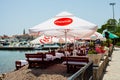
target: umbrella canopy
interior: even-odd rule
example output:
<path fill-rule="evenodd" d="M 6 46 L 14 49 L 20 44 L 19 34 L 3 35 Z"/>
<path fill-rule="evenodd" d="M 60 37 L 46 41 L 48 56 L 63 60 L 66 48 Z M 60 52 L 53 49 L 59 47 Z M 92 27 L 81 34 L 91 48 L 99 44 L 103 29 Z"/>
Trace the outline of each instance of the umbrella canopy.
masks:
<path fill-rule="evenodd" d="M 94 33 L 94 34 L 89 37 L 85 38 L 82 38 L 88 40 L 93 40 L 100 39 L 101 41 L 105 41 L 106 39 L 101 33 L 97 32 Z"/>
<path fill-rule="evenodd" d="M 32 44 L 46 44 L 59 43 L 65 43 L 65 38 L 61 38 L 48 36 L 43 35 L 29 42 Z M 74 42 L 74 39 L 72 38 L 67 38 L 67 42 L 70 43 Z"/>
<path fill-rule="evenodd" d="M 118 36 L 110 32 L 108 32 L 109 34 L 109 38 L 113 39 L 114 38 L 120 38 Z"/>
<path fill-rule="evenodd" d="M 44 36 L 41 36 L 31 41 L 30 42 L 30 43 L 35 44 L 51 44 L 52 42 L 52 37 L 48 37 L 43 35 Z"/>
<path fill-rule="evenodd" d="M 105 36 L 105 32 L 108 32 L 109 36 L 110 39 L 119 38 L 118 36 L 108 31 L 104 31 L 103 34 L 103 36 Z"/>
<path fill-rule="evenodd" d="M 77 37 L 81 37 L 79 38 L 87 37 L 91 36 L 97 29 L 97 25 L 94 24 L 85 20 L 79 18 L 70 13 L 66 12 L 63 12 L 59 14 L 54 17 L 53 18 L 46 21 L 33 27 L 28 30 L 31 32 L 41 32 L 42 34 L 42 31 L 45 35 L 50 36 L 64 36 L 66 39 L 68 36 Z"/>

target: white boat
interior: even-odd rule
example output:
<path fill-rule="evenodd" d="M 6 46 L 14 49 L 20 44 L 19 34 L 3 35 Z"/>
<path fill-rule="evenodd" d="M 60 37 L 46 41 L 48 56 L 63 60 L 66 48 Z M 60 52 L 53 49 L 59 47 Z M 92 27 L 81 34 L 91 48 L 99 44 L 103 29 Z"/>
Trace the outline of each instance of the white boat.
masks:
<path fill-rule="evenodd" d="M 60 47 L 58 44 L 45 44 L 41 45 L 37 45 L 34 49 L 38 49 L 45 50 L 56 49 Z"/>

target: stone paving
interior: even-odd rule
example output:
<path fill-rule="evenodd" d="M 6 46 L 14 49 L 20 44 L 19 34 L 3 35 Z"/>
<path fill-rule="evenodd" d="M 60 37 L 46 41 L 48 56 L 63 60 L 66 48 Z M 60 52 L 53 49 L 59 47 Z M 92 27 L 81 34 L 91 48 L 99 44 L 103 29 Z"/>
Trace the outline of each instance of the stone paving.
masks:
<path fill-rule="evenodd" d="M 115 47 L 115 48 L 112 54 L 112 59 L 109 63 L 106 69 L 106 71 L 104 75 L 102 80 L 120 80 L 120 48 Z"/>

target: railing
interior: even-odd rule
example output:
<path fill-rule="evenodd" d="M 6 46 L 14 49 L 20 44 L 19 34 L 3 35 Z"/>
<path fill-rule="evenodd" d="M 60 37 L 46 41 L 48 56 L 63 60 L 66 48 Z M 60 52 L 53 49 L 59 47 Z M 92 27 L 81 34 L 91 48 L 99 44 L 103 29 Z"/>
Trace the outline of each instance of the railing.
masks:
<path fill-rule="evenodd" d="M 103 75 L 105 68 L 106 70 L 107 65 L 109 61 L 108 57 L 112 57 L 111 56 L 113 52 L 113 48 L 115 47 L 111 46 L 107 56 L 105 56 L 103 60 L 102 59 L 101 63 L 98 64 L 101 64 L 97 67 L 93 66 L 93 62 L 90 62 L 85 66 L 78 71 L 68 78 L 68 80 L 94 80 L 92 79 L 97 80 L 101 80 L 101 79 L 104 74 Z M 93 73 L 94 71 L 94 75 Z"/>
<path fill-rule="evenodd" d="M 69 80 L 93 80 L 93 62 L 91 60 L 87 65 L 83 67 L 71 76 L 67 79 Z"/>
<path fill-rule="evenodd" d="M 111 57 L 113 52 L 114 46 L 109 47 L 109 50 L 110 48 L 108 56 Z"/>

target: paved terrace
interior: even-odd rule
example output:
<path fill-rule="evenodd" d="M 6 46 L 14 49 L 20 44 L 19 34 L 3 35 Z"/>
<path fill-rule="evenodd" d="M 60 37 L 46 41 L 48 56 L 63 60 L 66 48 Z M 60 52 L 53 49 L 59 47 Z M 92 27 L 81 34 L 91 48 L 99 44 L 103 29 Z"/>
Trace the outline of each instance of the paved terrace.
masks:
<path fill-rule="evenodd" d="M 109 63 L 106 69 L 106 71 L 103 77 L 103 80 L 120 80 L 120 48 L 116 48 L 116 46 L 112 54 L 112 59 Z"/>

